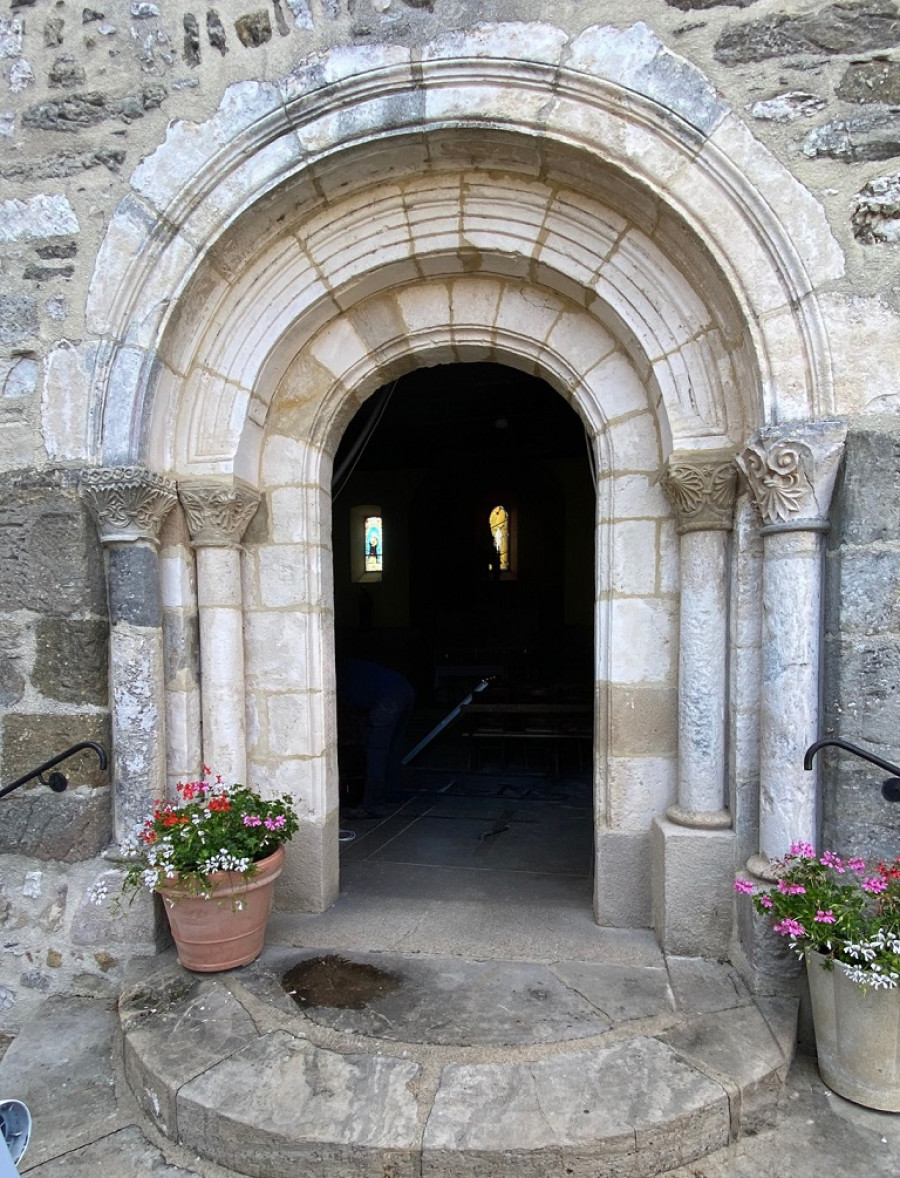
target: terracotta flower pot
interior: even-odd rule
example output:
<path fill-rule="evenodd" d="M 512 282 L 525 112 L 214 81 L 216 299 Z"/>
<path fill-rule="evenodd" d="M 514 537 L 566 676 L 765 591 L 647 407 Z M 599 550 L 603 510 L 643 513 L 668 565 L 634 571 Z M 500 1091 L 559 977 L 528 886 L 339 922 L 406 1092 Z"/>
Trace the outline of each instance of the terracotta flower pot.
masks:
<path fill-rule="evenodd" d="M 862 989 L 847 976 L 843 966 L 837 962 L 833 971 L 822 968 L 822 956 L 813 952 L 807 955 L 807 973 L 809 981 L 819 1070 L 823 1080 L 833 1091 L 858 1104 L 881 1111 L 900 1112 L 900 989 Z"/>
<path fill-rule="evenodd" d="M 274 884 L 282 869 L 285 849 L 280 846 L 273 854 L 257 863 L 257 871 L 249 880 L 237 872 L 217 872 L 210 875 L 211 889 L 207 898 L 178 885 L 177 881 L 156 890 L 162 897 L 181 965 L 193 971 L 210 972 L 229 970 L 253 961 L 261 953 L 272 903 Z"/>

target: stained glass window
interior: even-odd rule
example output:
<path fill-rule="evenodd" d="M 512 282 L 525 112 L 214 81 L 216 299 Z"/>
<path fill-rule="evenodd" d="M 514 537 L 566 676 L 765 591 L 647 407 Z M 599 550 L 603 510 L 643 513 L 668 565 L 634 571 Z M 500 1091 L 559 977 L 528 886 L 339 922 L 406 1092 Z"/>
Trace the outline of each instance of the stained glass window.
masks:
<path fill-rule="evenodd" d="M 493 540 L 493 544 L 499 560 L 497 567 L 501 573 L 510 571 L 510 514 L 504 506 L 498 505 L 491 510 L 489 518 L 489 524 Z"/>
<path fill-rule="evenodd" d="M 351 578 L 356 583 L 381 581 L 384 568 L 384 542 L 382 510 L 380 505 L 370 504 L 356 505 L 350 509 L 350 556 Z"/>
<path fill-rule="evenodd" d="M 383 569 L 383 543 L 382 520 L 381 515 L 368 515 L 364 521 L 364 540 L 365 544 L 364 559 L 364 566 L 367 573 L 377 572 L 381 573 Z"/>

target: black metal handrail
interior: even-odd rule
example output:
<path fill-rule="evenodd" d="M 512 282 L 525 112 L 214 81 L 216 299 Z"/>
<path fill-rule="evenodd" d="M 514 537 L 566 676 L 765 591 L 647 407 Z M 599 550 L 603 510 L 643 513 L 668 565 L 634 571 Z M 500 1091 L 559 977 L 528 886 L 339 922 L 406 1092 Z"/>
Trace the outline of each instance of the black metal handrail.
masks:
<path fill-rule="evenodd" d="M 804 769 L 808 771 L 812 769 L 814 757 L 821 748 L 828 746 L 832 746 L 840 748 L 892 774 L 892 776 L 883 782 L 881 792 L 886 800 L 892 802 L 900 802 L 900 766 L 884 759 L 844 740 L 836 738 L 826 738 L 813 743 L 806 751 L 804 757 Z"/>
<path fill-rule="evenodd" d="M 84 741 L 75 745 L 4 787 L 0 791 L 0 799 L 31 780 L 37 779 L 55 792 L 62 792 L 67 788 L 68 780 L 64 773 L 58 771 L 52 772 L 47 780 L 43 777 L 44 773 L 82 750 L 91 749 L 98 755 L 101 771 L 108 767 L 108 756 L 102 745 L 91 741 Z"/>

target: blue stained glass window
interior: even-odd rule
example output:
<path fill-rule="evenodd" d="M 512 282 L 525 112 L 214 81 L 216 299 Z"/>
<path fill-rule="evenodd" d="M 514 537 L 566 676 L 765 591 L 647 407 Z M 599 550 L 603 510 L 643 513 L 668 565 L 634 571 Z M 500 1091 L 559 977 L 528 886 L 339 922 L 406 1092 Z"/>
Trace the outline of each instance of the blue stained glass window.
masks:
<path fill-rule="evenodd" d="M 367 573 L 383 572 L 383 541 L 382 518 L 376 514 L 365 517 L 363 530 L 365 547 L 364 556 L 364 568 Z"/>

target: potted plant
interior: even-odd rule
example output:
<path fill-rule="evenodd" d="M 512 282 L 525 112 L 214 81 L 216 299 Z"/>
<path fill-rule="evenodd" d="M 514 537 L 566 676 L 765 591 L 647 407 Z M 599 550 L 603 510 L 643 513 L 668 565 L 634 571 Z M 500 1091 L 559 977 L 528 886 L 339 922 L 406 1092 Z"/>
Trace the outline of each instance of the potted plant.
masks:
<path fill-rule="evenodd" d="M 203 779 L 178 784 L 179 803 L 158 802 L 143 822 L 137 824 L 123 848 L 125 858 L 130 861 L 122 886 L 125 893 L 147 888 L 162 896 L 181 964 L 188 969 L 207 972 L 234 968 L 252 961 L 262 949 L 275 881 L 282 869 L 284 845 L 299 827 L 292 800 L 288 795 L 266 800 L 248 785 L 225 785 L 220 775 L 210 782 L 210 771 L 205 767 Z"/>
<path fill-rule="evenodd" d="M 771 920 L 774 932 L 788 939 L 792 948 L 806 961 L 820 1074 L 827 1085 L 839 1094 L 858 1103 L 884 1111 L 900 1111 L 900 858 L 871 866 L 857 858 L 844 859 L 830 850 L 818 855 L 810 844 L 793 843 L 784 859 L 772 863 L 778 883 L 764 890 L 748 879 L 737 878 L 735 891 L 752 895 L 754 906 Z"/>

